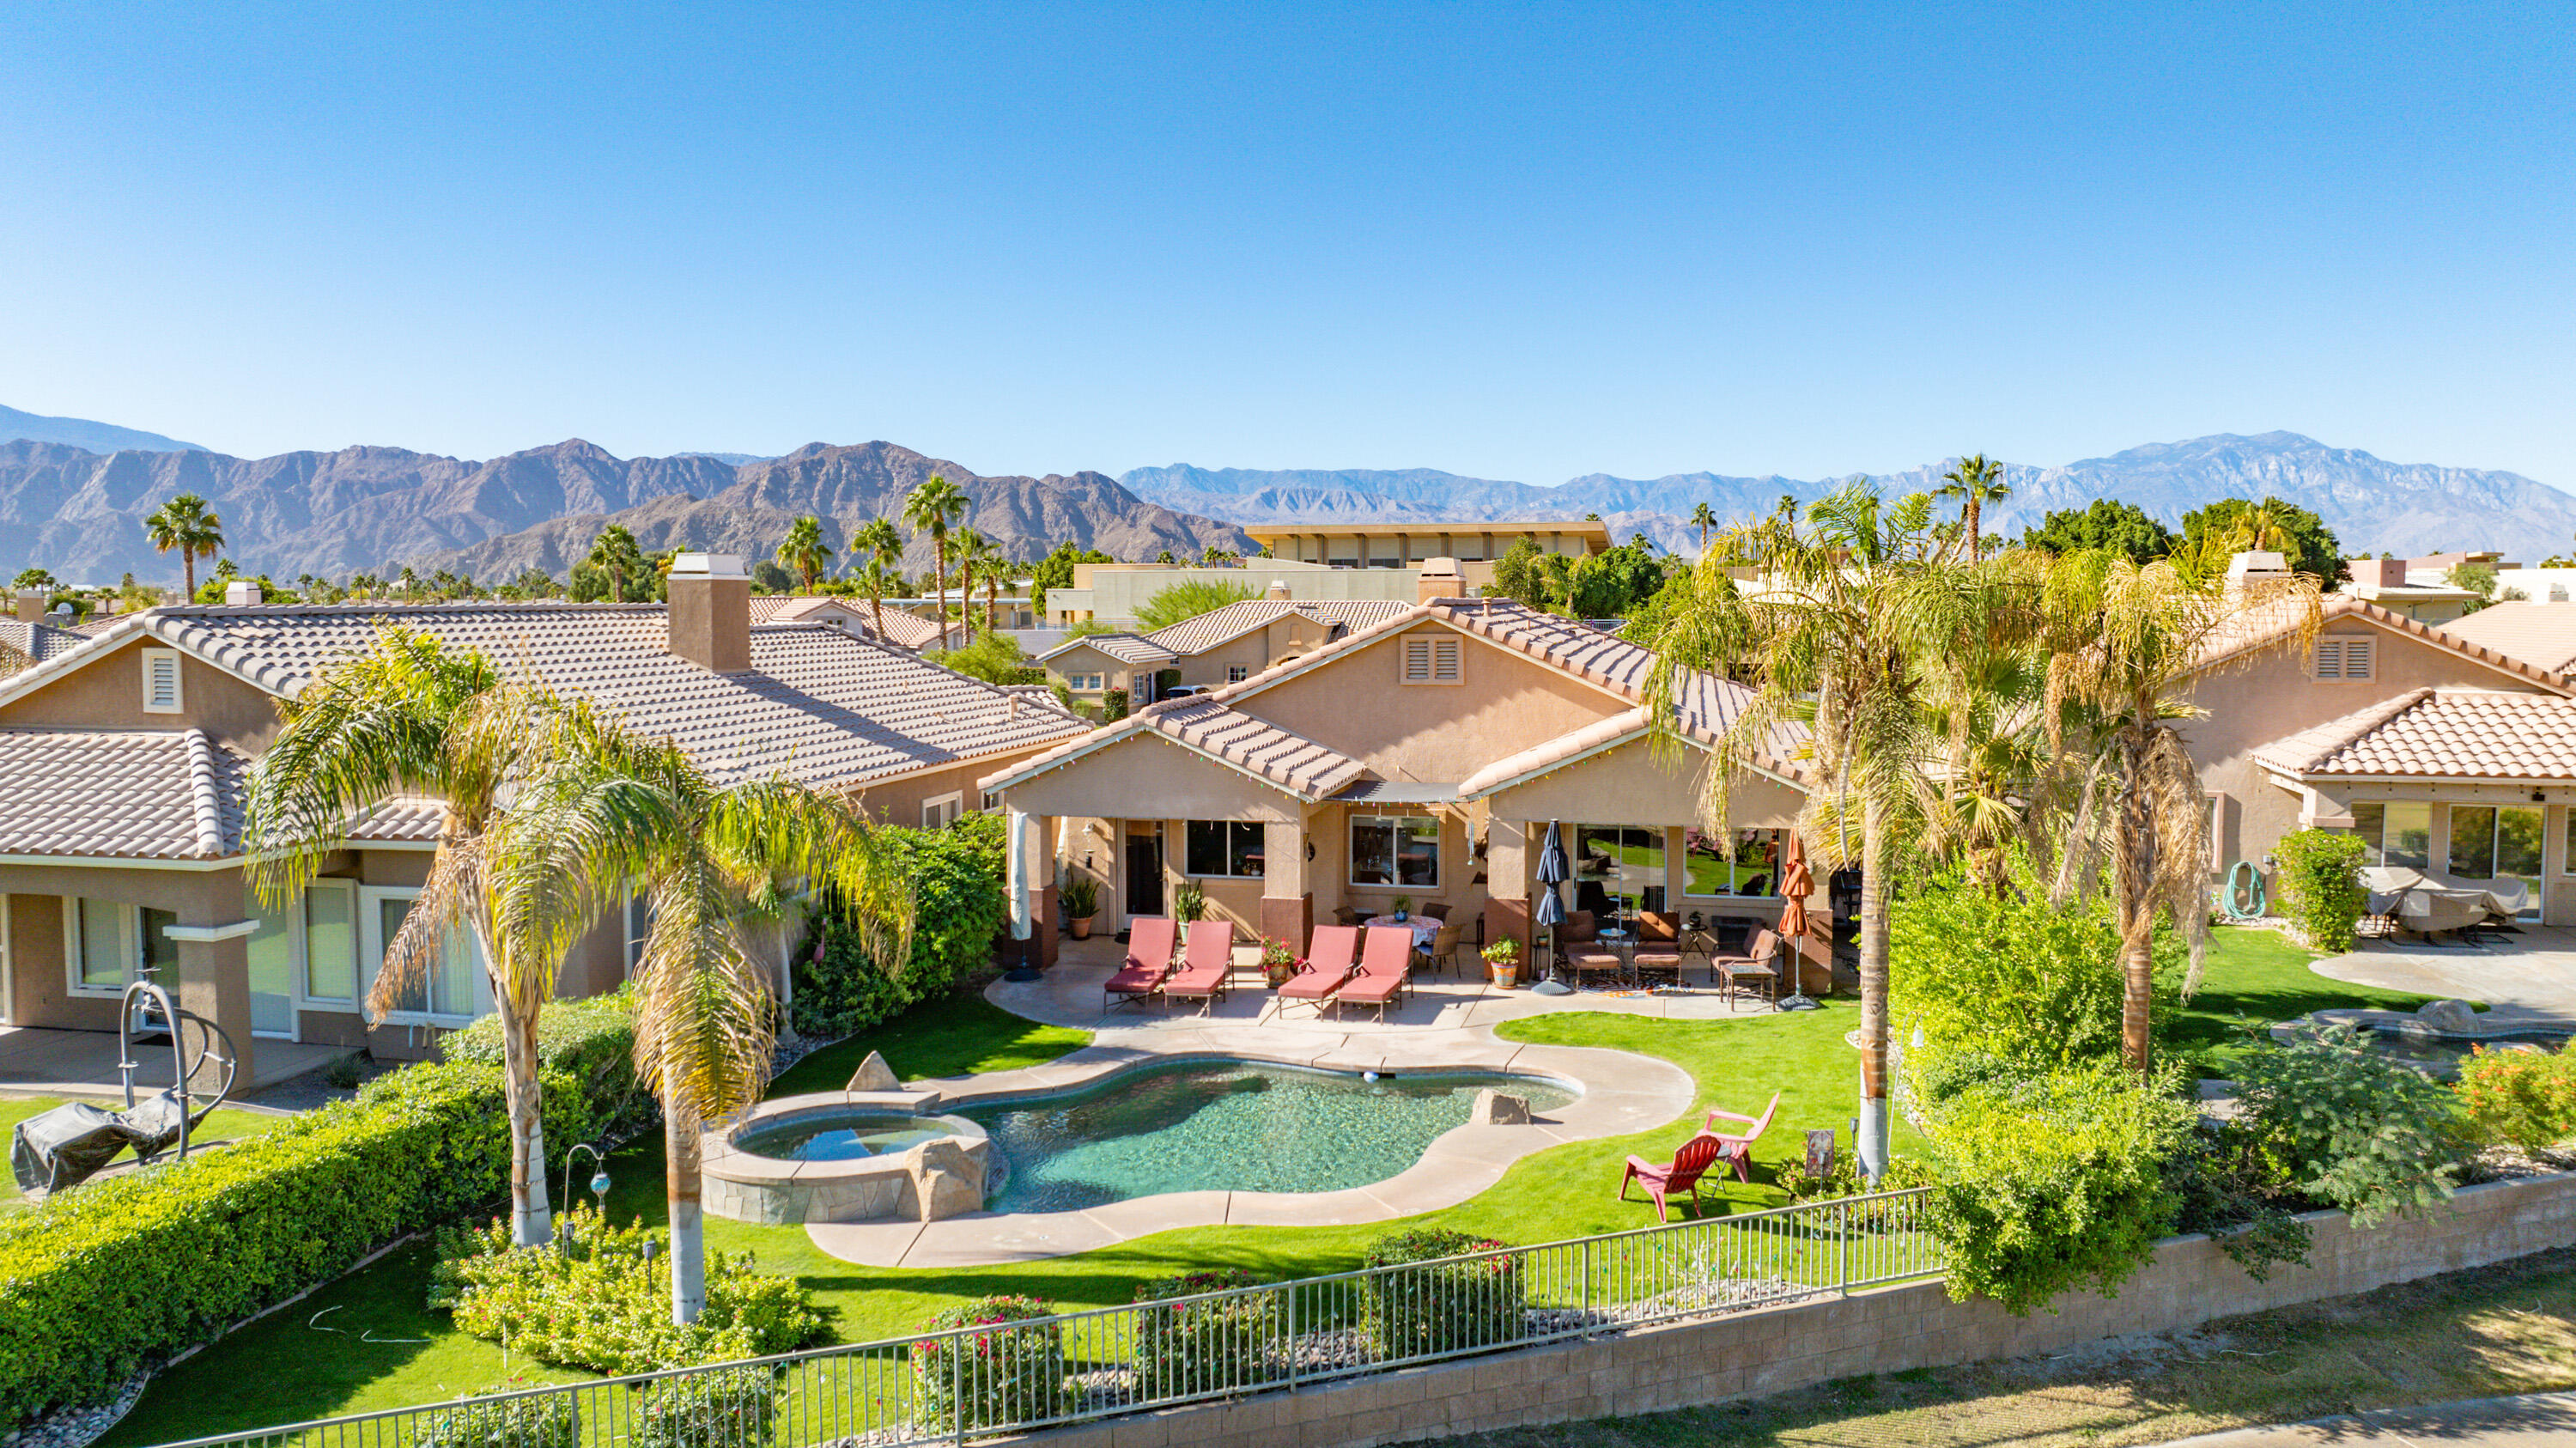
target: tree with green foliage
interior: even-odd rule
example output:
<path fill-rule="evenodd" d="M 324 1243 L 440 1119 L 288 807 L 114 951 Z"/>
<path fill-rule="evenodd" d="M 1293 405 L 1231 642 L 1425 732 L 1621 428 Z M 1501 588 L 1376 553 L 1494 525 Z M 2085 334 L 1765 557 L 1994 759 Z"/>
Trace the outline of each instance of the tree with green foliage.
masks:
<path fill-rule="evenodd" d="M 1110 555 L 1097 549 L 1080 547 L 1069 541 L 1059 544 L 1031 568 L 1031 607 L 1043 615 L 1048 590 L 1071 587 L 1075 576 L 1074 569 L 1077 564 L 1114 562 Z"/>
<path fill-rule="evenodd" d="M 995 630 L 976 631 L 969 643 L 949 651 L 929 650 L 922 655 L 925 659 L 964 674 L 998 685 L 1045 683 L 1045 670 L 1032 665 L 1016 639 Z"/>
<path fill-rule="evenodd" d="M 1547 556 L 1540 551 L 1533 538 L 1525 534 L 1514 541 L 1495 565 L 1493 587 L 1496 592 L 1532 608 L 1544 610 L 1550 608 L 1551 600 L 1544 560 Z"/>
<path fill-rule="evenodd" d="M 2345 573 L 2339 541 L 2316 513 L 2269 495 L 2259 503 L 2240 498 L 2221 499 L 2184 515 L 2183 540 L 2174 551 L 2175 562 L 2195 578 L 2223 578 L 2233 554 L 2250 549 L 2283 553 L 2291 570 L 2314 578 L 2321 586 L 2334 584 Z"/>
<path fill-rule="evenodd" d="M 225 545 L 221 521 L 200 495 L 183 492 L 172 497 L 142 520 L 147 537 L 159 553 L 179 552 L 184 572 L 184 595 L 192 599 L 196 593 L 195 564 L 198 557 L 214 557 Z"/>
<path fill-rule="evenodd" d="M 2169 556 L 2177 545 L 2177 536 L 2156 518 L 2133 504 L 2111 499 L 2096 499 L 2085 509 L 2049 511 L 2038 528 L 2026 530 L 2019 541 L 2021 547 L 2057 556 L 2092 549 L 2124 557 L 2138 564 Z"/>
<path fill-rule="evenodd" d="M 872 625 L 879 637 L 884 638 L 883 601 L 886 596 L 899 596 L 902 580 L 897 572 L 904 549 L 903 541 L 890 520 L 880 515 L 861 527 L 849 540 L 850 558 L 863 561 L 855 580 L 860 594 L 870 600 Z"/>
<path fill-rule="evenodd" d="M 959 531 L 951 540 L 958 617 L 966 627 L 965 632 L 972 633 L 971 604 L 974 592 L 986 583 L 988 572 L 1003 561 L 999 546 L 978 530 L 970 528 Z M 946 617 L 947 604 L 943 595 L 940 604 L 941 617 Z M 989 609 L 984 623 L 987 630 L 994 626 Z"/>
<path fill-rule="evenodd" d="M 1138 618 L 1142 628 L 1149 633 L 1236 603 L 1254 599 L 1257 595 L 1246 585 L 1210 580 L 1190 580 L 1162 588 L 1138 606 Z"/>
<path fill-rule="evenodd" d="M 608 524 L 602 528 L 585 557 L 575 566 L 572 591 L 576 601 L 638 602 L 651 596 L 645 580 L 653 570 L 633 533 L 622 525 Z M 410 592 L 409 569 L 405 569 L 405 596 Z"/>
<path fill-rule="evenodd" d="M 1966 554 L 1971 563 L 1982 557 L 1982 508 L 1985 503 L 2007 500 L 2012 490 L 2003 480 L 2002 466 L 1981 453 L 1962 458 L 1942 475 L 1947 482 L 1934 494 L 1938 499 L 1962 501 L 1962 525 Z"/>
<path fill-rule="evenodd" d="M 54 576 L 41 567 L 31 566 L 22 570 L 13 581 L 13 588 L 20 592 L 49 592 L 59 586 Z"/>
<path fill-rule="evenodd" d="M 1719 520 L 1710 502 L 1704 500 L 1696 504 L 1688 520 L 1698 531 L 1699 543 L 1698 556 L 1703 558 L 1707 556 L 1709 534 L 1719 526 Z"/>
<path fill-rule="evenodd" d="M 947 561 L 952 528 L 969 509 L 969 500 L 961 488 L 936 474 L 907 494 L 904 505 L 904 520 L 919 533 L 931 537 L 934 549 L 934 571 L 931 593 L 935 601 L 943 598 L 947 583 Z M 947 647 L 948 638 L 946 610 L 943 601 L 938 608 L 941 647 Z"/>
<path fill-rule="evenodd" d="M 823 541 L 823 524 L 819 516 L 807 515 L 794 521 L 778 551 L 778 561 L 801 576 L 804 593 L 812 594 L 819 577 L 828 567 L 834 551 Z"/>
<path fill-rule="evenodd" d="M 2446 580 L 2452 587 L 2473 595 L 2462 606 L 2463 614 L 2479 611 L 2496 601 L 2498 571 L 2491 565 L 2478 562 L 2463 562 L 2446 571 Z"/>

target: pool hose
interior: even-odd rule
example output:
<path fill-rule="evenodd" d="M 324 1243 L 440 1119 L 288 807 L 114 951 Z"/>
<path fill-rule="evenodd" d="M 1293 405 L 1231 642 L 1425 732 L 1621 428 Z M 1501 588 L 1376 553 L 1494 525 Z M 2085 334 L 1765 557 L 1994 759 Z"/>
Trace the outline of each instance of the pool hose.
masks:
<path fill-rule="evenodd" d="M 2261 873 L 2253 862 L 2239 859 L 2230 870 L 2226 884 L 2217 892 L 2217 906 L 2229 919 L 2241 921 L 2260 918 L 2266 913 L 2268 906 L 2267 890 Z"/>

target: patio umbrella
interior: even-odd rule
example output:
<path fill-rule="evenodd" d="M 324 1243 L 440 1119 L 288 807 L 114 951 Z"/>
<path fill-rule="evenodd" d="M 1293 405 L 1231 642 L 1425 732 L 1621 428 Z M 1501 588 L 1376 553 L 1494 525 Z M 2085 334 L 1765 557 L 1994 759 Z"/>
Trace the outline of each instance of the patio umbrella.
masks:
<path fill-rule="evenodd" d="M 1553 940 L 1553 927 L 1564 922 L 1567 915 L 1558 887 L 1571 873 L 1568 857 L 1563 846 L 1558 822 L 1552 820 L 1543 838 L 1536 869 L 1536 878 L 1546 888 L 1532 915 L 1533 924 L 1549 927 L 1551 944 Z M 1571 994 L 1571 988 L 1551 976 L 1532 986 L 1532 994 L 1551 995 Z"/>
<path fill-rule="evenodd" d="M 1794 829 L 1788 832 L 1781 882 L 1784 905 L 1779 931 L 1790 956 L 1787 969 L 1800 974 L 1809 939 L 1815 935 L 1818 921 L 1812 917 L 1807 899 L 1813 888 L 1813 875 L 1800 837 Z M 1783 1009 L 1804 1009 L 1814 1004 L 1799 989 L 1781 1003 Z M 1796 974 L 1792 975 L 1792 985 L 1800 984 Z"/>

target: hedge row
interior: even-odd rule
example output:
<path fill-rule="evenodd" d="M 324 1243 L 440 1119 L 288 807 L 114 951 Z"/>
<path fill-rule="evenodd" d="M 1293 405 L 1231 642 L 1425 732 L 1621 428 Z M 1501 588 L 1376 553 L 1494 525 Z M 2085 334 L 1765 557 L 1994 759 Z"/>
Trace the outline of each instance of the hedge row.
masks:
<path fill-rule="evenodd" d="M 477 1060 L 412 1065 L 371 1082 L 355 1100 L 325 1106 L 275 1131 L 152 1169 L 94 1181 L 0 1222 L 0 1432 L 58 1405 L 104 1400 L 138 1369 L 347 1270 L 374 1248 L 429 1224 L 488 1204 L 508 1191 L 510 1151 L 499 1071 Z M 608 1064 L 607 1048 L 587 1033 L 559 1034 L 551 1060 L 586 1062 L 586 1075 L 549 1065 L 541 1073 L 548 1148 L 595 1138 L 617 1112 L 632 1112 L 632 1073 Z M 605 1028 L 626 1029 L 620 1013 Z"/>
<path fill-rule="evenodd" d="M 841 1039 L 887 1019 L 922 1000 L 941 994 L 956 980 L 991 959 L 995 938 L 1008 920 L 1009 901 L 1004 882 L 1006 838 L 1000 814 L 969 815 L 937 831 L 886 826 L 882 831 L 914 893 L 916 920 L 909 957 L 891 971 L 860 947 L 856 934 L 825 911 L 811 916 L 797 958 L 791 1022 L 798 1035 L 824 1041 Z"/>

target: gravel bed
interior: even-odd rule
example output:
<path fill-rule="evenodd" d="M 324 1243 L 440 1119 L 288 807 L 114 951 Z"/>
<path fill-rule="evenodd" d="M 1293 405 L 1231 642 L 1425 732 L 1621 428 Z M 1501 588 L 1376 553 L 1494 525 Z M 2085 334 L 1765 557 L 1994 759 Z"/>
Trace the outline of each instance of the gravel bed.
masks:
<path fill-rule="evenodd" d="M 105 1434 L 135 1406 L 150 1378 L 149 1372 L 135 1374 L 108 1403 L 58 1410 L 0 1438 L 0 1448 L 85 1448 Z"/>

